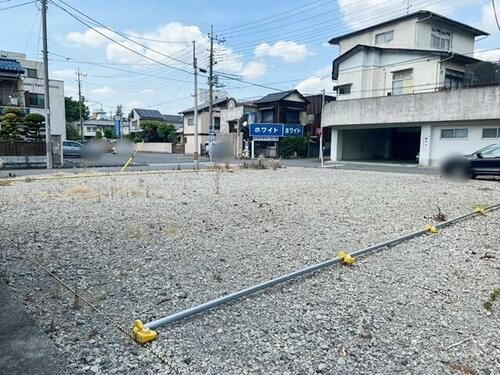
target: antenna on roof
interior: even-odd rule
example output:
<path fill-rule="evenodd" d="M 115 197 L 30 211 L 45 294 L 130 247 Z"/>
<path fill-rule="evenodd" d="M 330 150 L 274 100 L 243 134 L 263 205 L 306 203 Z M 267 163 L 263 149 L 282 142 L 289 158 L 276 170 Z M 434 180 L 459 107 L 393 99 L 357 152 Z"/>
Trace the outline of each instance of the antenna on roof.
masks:
<path fill-rule="evenodd" d="M 413 4 L 412 5 L 412 0 L 403 0 L 404 4 L 406 8 L 406 14 L 409 14 L 412 6 Z"/>

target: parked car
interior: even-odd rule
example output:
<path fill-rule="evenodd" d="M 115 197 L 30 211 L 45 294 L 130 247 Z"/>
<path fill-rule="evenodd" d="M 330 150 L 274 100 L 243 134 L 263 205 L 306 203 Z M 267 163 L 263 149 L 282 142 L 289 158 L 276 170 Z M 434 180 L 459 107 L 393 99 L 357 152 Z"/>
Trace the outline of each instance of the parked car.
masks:
<path fill-rule="evenodd" d="M 63 156 L 66 157 L 82 157 L 83 155 L 83 147 L 84 147 L 81 143 L 73 141 L 71 141 L 65 140 L 67 141 L 63 141 Z"/>
<path fill-rule="evenodd" d="M 492 144 L 477 151 L 471 154 L 461 156 L 452 158 L 443 163 L 442 168 L 442 173 L 446 176 L 450 176 L 468 178 L 474 178 L 478 176 L 489 175 L 500 175 L 500 144 Z"/>

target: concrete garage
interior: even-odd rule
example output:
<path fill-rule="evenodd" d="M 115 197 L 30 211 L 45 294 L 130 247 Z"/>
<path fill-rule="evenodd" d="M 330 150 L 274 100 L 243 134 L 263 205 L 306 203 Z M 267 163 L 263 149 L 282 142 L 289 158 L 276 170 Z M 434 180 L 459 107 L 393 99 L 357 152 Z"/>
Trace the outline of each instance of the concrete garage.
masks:
<path fill-rule="evenodd" d="M 342 160 L 349 161 L 379 161 L 409 163 L 418 163 L 417 157 L 420 151 L 421 127 L 395 127 L 393 128 L 346 129 L 339 130 L 339 139 L 341 146 L 340 152 Z"/>

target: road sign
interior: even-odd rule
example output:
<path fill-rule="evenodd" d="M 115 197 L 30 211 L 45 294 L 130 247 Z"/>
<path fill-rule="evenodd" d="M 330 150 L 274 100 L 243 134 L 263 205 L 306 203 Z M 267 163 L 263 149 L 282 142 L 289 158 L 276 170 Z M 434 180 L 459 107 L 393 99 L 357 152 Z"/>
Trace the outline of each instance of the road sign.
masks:
<path fill-rule="evenodd" d="M 289 137 L 302 136 L 304 133 L 304 126 L 299 124 L 285 124 L 284 127 L 284 135 L 285 137 Z"/>
<path fill-rule="evenodd" d="M 267 123 L 262 123 L 258 124 L 250 124 L 250 137 L 284 137 L 284 128 L 283 124 Z"/>

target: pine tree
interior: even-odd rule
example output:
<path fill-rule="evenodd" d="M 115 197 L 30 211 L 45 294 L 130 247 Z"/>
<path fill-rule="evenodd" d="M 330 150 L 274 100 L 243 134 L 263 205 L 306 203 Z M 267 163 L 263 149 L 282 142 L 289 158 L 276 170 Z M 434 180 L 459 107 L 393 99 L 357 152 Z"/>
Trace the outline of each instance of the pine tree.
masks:
<path fill-rule="evenodd" d="M 26 140 L 31 141 L 39 141 L 45 138 L 42 134 L 44 130 L 45 122 L 45 117 L 40 114 L 33 113 L 26 116 L 24 124 L 24 136 Z"/>
<path fill-rule="evenodd" d="M 22 112 L 19 108 L 13 107 L 8 107 L 4 109 L 2 116 L 0 116 L 0 139 L 7 140 L 21 140 L 24 130 L 24 118 Z"/>

